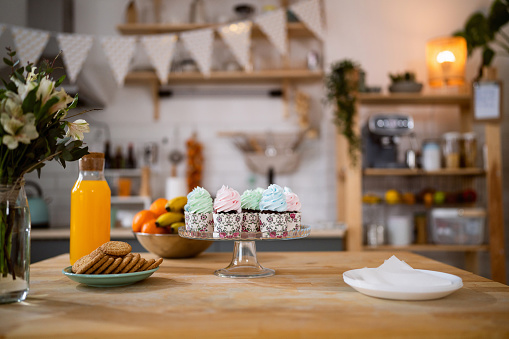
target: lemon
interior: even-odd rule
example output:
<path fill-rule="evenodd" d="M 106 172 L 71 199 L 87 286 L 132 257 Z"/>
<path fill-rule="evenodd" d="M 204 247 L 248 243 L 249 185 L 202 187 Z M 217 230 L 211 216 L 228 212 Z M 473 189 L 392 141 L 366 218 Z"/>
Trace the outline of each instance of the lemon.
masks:
<path fill-rule="evenodd" d="M 396 204 L 400 202 L 400 195 L 398 191 L 396 190 L 387 190 L 385 194 L 385 200 L 387 204 Z"/>

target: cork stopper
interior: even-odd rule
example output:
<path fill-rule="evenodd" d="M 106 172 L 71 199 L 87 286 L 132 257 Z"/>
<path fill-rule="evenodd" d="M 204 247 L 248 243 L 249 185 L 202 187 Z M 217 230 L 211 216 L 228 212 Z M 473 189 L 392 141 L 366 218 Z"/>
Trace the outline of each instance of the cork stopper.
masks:
<path fill-rule="evenodd" d="M 103 171 L 104 167 L 104 153 L 96 152 L 92 152 L 82 157 L 79 161 L 79 167 L 81 171 Z"/>

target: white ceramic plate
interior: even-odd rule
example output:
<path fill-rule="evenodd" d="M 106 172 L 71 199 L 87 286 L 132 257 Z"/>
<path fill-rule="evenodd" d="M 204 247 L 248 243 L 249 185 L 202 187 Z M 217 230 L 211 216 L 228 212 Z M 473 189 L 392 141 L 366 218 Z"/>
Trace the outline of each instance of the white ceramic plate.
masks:
<path fill-rule="evenodd" d="M 454 275 L 441 272 L 425 270 L 416 270 L 418 271 L 449 280 L 453 284 L 446 286 L 440 286 L 418 287 L 412 286 L 404 287 L 400 287 L 389 285 L 378 285 L 370 284 L 360 279 L 357 272 L 361 269 L 354 269 L 343 273 L 343 281 L 359 292 L 369 296 L 386 299 L 403 300 L 427 300 L 443 298 L 459 289 L 463 286 L 462 279 Z M 373 270 L 376 268 L 367 268 Z"/>

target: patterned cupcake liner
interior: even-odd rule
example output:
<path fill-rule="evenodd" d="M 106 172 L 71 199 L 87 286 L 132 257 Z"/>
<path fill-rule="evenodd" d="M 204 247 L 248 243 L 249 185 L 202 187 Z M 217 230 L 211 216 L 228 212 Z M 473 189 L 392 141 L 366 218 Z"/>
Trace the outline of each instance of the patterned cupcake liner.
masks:
<path fill-rule="evenodd" d="M 288 213 L 260 213 L 259 216 L 260 231 L 262 232 L 262 237 L 267 238 L 281 238 L 287 235 L 287 223 Z"/>
<path fill-rule="evenodd" d="M 214 232 L 214 222 L 212 217 L 212 213 L 192 213 L 185 211 L 185 223 L 187 231 L 198 232 Z"/>
<path fill-rule="evenodd" d="M 260 230 L 259 217 L 259 213 L 255 212 L 243 212 L 242 227 L 242 232 L 259 232 Z"/>
<path fill-rule="evenodd" d="M 287 229 L 288 231 L 292 231 L 298 229 L 300 229 L 301 223 L 301 212 L 288 212 L 287 215 Z"/>
<path fill-rule="evenodd" d="M 236 238 L 240 237 L 241 228 L 243 216 L 243 213 L 237 213 L 233 214 L 221 213 L 217 214 L 215 213 L 213 214 L 214 226 L 214 237 L 225 238 Z"/>

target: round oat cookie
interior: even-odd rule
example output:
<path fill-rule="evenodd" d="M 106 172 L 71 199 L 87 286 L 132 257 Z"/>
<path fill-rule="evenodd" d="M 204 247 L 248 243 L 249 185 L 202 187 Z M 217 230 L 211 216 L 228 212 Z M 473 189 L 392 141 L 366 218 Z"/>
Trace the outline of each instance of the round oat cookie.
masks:
<path fill-rule="evenodd" d="M 100 274 L 112 264 L 115 260 L 115 258 L 113 257 L 107 256 L 105 257 L 109 257 L 108 258 L 105 263 L 101 266 L 95 271 L 94 270 L 93 274 Z"/>
<path fill-rule="evenodd" d="M 153 264 L 147 268 L 147 270 L 149 270 L 159 267 L 160 265 L 163 261 L 163 260 L 164 259 L 160 258 L 156 261 Z"/>
<path fill-rule="evenodd" d="M 103 255 L 103 257 L 96 263 L 85 272 L 85 274 L 92 274 L 107 261 L 109 257 L 107 255 Z"/>
<path fill-rule="evenodd" d="M 140 267 L 139 271 L 143 271 L 147 270 L 147 268 L 151 266 L 155 261 L 155 259 L 149 259 L 148 261 L 147 259 L 144 265 Z"/>
<path fill-rule="evenodd" d="M 72 272 L 75 273 L 78 271 L 79 267 L 83 265 L 86 261 L 90 260 L 90 255 L 85 255 L 77 260 L 72 266 Z"/>
<path fill-rule="evenodd" d="M 78 274 L 83 274 L 86 272 L 104 257 L 104 253 L 101 252 L 94 256 L 90 255 L 88 255 L 84 257 L 85 259 L 82 263 L 77 269 L 75 273 Z"/>
<path fill-rule="evenodd" d="M 120 273 L 128 273 L 132 267 L 136 265 L 140 258 L 140 254 L 138 253 L 134 253 L 132 259 L 129 263 Z"/>
<path fill-rule="evenodd" d="M 141 257 L 140 257 L 139 261 L 130 269 L 128 273 L 130 273 L 137 272 L 140 268 L 146 261 L 147 260 Z"/>
<path fill-rule="evenodd" d="M 113 263 L 102 273 L 104 274 L 109 274 L 120 265 L 123 260 L 123 257 L 118 257 L 116 258 L 115 258 Z"/>
<path fill-rule="evenodd" d="M 121 272 L 127 265 L 131 261 L 133 256 L 132 253 L 129 253 L 129 254 L 123 257 L 122 259 L 123 259 L 119 266 L 110 273 L 112 274 L 117 274 Z"/>
<path fill-rule="evenodd" d="M 120 241 L 110 241 L 105 243 L 100 247 L 101 251 L 108 255 L 117 256 L 124 256 L 131 252 L 132 248 L 128 243 Z"/>

